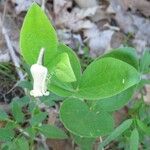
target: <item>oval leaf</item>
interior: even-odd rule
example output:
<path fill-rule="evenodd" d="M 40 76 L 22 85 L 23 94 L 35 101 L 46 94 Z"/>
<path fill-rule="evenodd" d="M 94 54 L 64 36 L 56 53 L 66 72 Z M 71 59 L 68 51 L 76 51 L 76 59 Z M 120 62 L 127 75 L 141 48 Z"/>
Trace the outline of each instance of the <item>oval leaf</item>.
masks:
<path fill-rule="evenodd" d="M 11 104 L 12 113 L 15 119 L 18 123 L 20 123 L 24 121 L 24 112 L 23 114 L 21 104 L 18 103 L 18 101 L 13 101 Z"/>
<path fill-rule="evenodd" d="M 11 141 L 14 137 L 15 134 L 13 130 L 5 128 L 0 128 L 0 139 L 1 143 L 3 141 Z"/>
<path fill-rule="evenodd" d="M 94 138 L 86 138 L 74 135 L 73 136 L 74 142 L 79 145 L 80 149 L 83 150 L 92 150 L 93 149 L 93 145 L 96 139 Z"/>
<path fill-rule="evenodd" d="M 72 95 L 74 90 L 72 84 L 70 83 L 60 82 L 62 81 L 58 80 L 54 75 L 51 79 L 51 81 L 49 85 L 48 84 L 48 89 L 54 93 L 62 97 L 68 97 Z"/>
<path fill-rule="evenodd" d="M 30 124 L 33 126 L 35 126 L 39 124 L 46 119 L 47 115 L 48 115 L 47 112 L 40 112 L 36 114 L 32 114 L 32 118 L 30 120 Z"/>
<path fill-rule="evenodd" d="M 20 138 L 18 139 L 17 139 L 13 146 L 15 146 L 12 148 L 16 149 L 23 150 L 29 150 L 29 145 L 28 141 L 24 138 Z"/>
<path fill-rule="evenodd" d="M 48 138 L 59 139 L 66 139 L 67 137 L 67 136 L 64 131 L 63 131 L 56 127 L 51 125 L 41 125 L 43 126 L 39 127 L 39 129 L 44 135 L 45 136 Z"/>
<path fill-rule="evenodd" d="M 52 78 L 52 79 L 49 85 L 49 89 L 53 92 L 60 96 L 63 96 L 64 97 L 72 95 L 74 93 L 74 89 L 76 88 L 78 83 L 77 83 L 81 76 L 81 66 L 77 56 L 73 50 L 67 46 L 63 44 L 59 44 L 58 47 L 58 53 L 64 53 L 64 52 L 68 54 L 71 65 L 72 68 L 74 73 L 77 80 L 76 82 L 70 83 L 65 83 L 55 78 Z"/>
<path fill-rule="evenodd" d="M 130 139 L 130 150 L 138 150 L 139 140 L 139 134 L 137 130 L 138 129 L 134 129 L 131 134 Z"/>
<path fill-rule="evenodd" d="M 6 112 L 0 108 L 0 121 L 4 121 L 8 119 L 9 118 Z"/>
<path fill-rule="evenodd" d="M 68 54 L 72 68 L 74 72 L 76 79 L 79 80 L 81 76 L 81 66 L 78 58 L 74 51 L 70 48 L 64 44 L 59 44 L 58 47 L 58 53 L 64 53 L 64 52 Z"/>
<path fill-rule="evenodd" d="M 71 65 L 69 57 L 67 53 L 63 53 L 59 55 L 58 61 L 54 69 L 54 73 L 58 79 L 62 81 L 63 82 L 75 82 L 76 80 L 76 78 Z"/>
<path fill-rule="evenodd" d="M 145 50 L 145 51 L 142 57 L 141 56 L 140 65 L 140 71 L 145 74 L 150 72 L 150 50 Z"/>
<path fill-rule="evenodd" d="M 150 127 L 146 125 L 143 121 L 141 121 L 138 119 L 136 120 L 138 127 L 145 133 L 143 134 L 150 135 Z"/>
<path fill-rule="evenodd" d="M 90 100 L 94 100 L 101 99 L 113 96 L 120 93 L 121 92 L 136 84 L 140 81 L 140 76 L 136 69 L 128 64 L 122 61 L 112 58 L 103 58 L 98 60 L 97 60 L 90 64 L 84 72 L 79 83 L 78 91 L 76 95 L 77 96 L 83 98 L 89 99 Z"/>
<path fill-rule="evenodd" d="M 61 120 L 66 128 L 71 132 L 76 135 L 84 137 L 97 137 L 103 135 L 105 135 L 112 131 L 114 125 L 113 118 L 107 113 L 95 112 L 91 110 L 90 109 L 87 105 L 87 104 L 80 100 L 76 99 L 67 99 L 69 100 L 65 100 L 62 105 L 60 111 L 60 116 Z"/>
<path fill-rule="evenodd" d="M 94 108 L 93 109 L 97 111 L 100 110 L 102 110 L 110 112 L 114 111 L 119 109 L 125 105 L 131 100 L 132 96 L 133 95 L 135 90 L 135 86 L 132 87 L 112 97 L 107 98 L 99 100 L 94 104 Z"/>
<path fill-rule="evenodd" d="M 24 58 L 28 64 L 32 64 L 36 63 L 39 53 L 40 49 L 43 48 L 45 49 L 45 56 L 44 61 L 46 66 L 48 67 L 51 60 L 56 55 L 57 51 L 57 43 L 58 45 L 57 37 L 55 31 L 47 17 L 40 7 L 35 3 L 33 3 L 30 9 L 29 9 L 25 18 L 24 21 L 21 31 L 20 38 L 20 44 L 21 52 Z"/>
<path fill-rule="evenodd" d="M 130 47 L 126 47 L 122 48 L 114 49 L 112 51 L 102 56 L 103 57 L 112 57 L 123 61 L 129 64 L 138 70 L 139 66 L 139 62 L 137 54 L 135 49 Z"/>

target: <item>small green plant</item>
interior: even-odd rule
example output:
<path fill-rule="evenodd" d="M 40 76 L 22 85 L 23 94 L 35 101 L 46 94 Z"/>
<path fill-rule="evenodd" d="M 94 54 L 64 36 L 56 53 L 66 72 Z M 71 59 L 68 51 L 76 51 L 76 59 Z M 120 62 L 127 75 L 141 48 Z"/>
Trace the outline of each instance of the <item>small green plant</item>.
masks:
<path fill-rule="evenodd" d="M 26 16 L 21 30 L 20 39 L 20 45 L 21 53 L 25 61 L 29 66 L 29 76 L 32 76 L 31 81 L 22 81 L 19 85 L 26 89 L 26 96 L 20 99 L 12 100 L 11 107 L 12 116 L 8 116 L 2 109 L 0 115 L 0 120 L 4 123 L 4 127 L 0 129 L 0 139 L 3 143 L 0 149 L 9 150 L 14 150 L 18 149 L 22 150 L 37 149 L 35 142 L 43 141 L 47 138 L 60 139 L 72 138 L 83 150 L 92 150 L 92 146 L 99 137 L 101 140 L 98 147 L 98 150 L 102 149 L 112 141 L 117 140 L 118 137 L 122 136 L 126 137 L 124 143 L 127 143 L 127 149 L 134 150 L 138 150 L 139 141 L 142 139 L 138 138 L 142 131 L 150 135 L 149 126 L 150 120 L 146 122 L 142 120 L 138 110 L 142 107 L 147 107 L 145 103 L 141 100 L 138 106 L 134 104 L 130 114 L 127 119 L 120 125 L 114 129 L 115 125 L 113 117 L 113 113 L 127 104 L 135 92 L 142 88 L 144 84 L 150 82 L 147 80 L 143 80 L 142 75 L 150 71 L 149 63 L 150 53 L 148 52 L 139 60 L 134 49 L 128 47 L 112 50 L 111 52 L 100 57 L 95 60 L 82 71 L 78 58 L 72 49 L 63 44 L 58 42 L 57 36 L 55 31 L 42 9 L 35 3 L 33 3 Z M 59 116 L 60 120 L 67 130 L 66 134 L 64 131 L 53 125 L 45 122 L 48 112 L 42 110 L 41 108 L 51 107 L 55 105 L 55 102 L 61 101 Z"/>

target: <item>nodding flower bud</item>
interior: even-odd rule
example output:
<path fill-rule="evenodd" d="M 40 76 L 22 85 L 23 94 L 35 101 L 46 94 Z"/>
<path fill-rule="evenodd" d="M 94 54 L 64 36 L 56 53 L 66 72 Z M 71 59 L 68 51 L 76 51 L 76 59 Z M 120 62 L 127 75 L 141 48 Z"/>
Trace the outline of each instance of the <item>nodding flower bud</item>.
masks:
<path fill-rule="evenodd" d="M 47 68 L 42 65 L 42 61 L 44 53 L 44 49 L 43 47 L 40 51 L 38 59 L 36 64 L 33 64 L 30 69 L 31 75 L 32 73 L 33 81 L 33 90 L 30 91 L 30 95 L 36 97 L 44 96 L 48 96 L 49 94 L 49 92 L 47 90 L 47 84 L 46 84 L 48 72 Z"/>

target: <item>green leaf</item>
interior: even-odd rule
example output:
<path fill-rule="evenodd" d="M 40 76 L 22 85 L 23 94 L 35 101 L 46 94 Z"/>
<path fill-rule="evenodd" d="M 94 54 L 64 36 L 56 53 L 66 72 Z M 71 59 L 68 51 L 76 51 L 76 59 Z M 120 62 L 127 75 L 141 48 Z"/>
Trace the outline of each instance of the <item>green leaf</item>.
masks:
<path fill-rule="evenodd" d="M 36 130 L 34 128 L 30 127 L 26 128 L 25 130 L 29 135 L 32 139 L 34 139 L 36 135 Z"/>
<path fill-rule="evenodd" d="M 20 138 L 16 138 L 12 141 L 8 143 L 8 141 L 6 145 L 3 145 L 4 149 L 2 150 L 29 150 L 29 145 L 26 139 L 22 137 Z"/>
<path fill-rule="evenodd" d="M 6 126 L 4 127 L 10 130 L 16 129 L 15 128 L 19 125 L 13 121 L 10 122 L 7 122 Z"/>
<path fill-rule="evenodd" d="M 59 44 L 58 47 L 58 53 L 61 54 L 59 53 L 64 53 L 64 52 L 68 54 L 73 71 L 77 80 L 76 82 L 70 83 L 66 83 L 62 82 L 56 78 L 52 77 L 51 81 L 48 88 L 54 93 L 58 95 L 63 97 L 67 97 L 72 95 L 74 91 L 74 88 L 76 88 L 78 84 L 78 82 L 81 76 L 81 68 L 80 63 L 77 56 L 76 55 L 74 51 L 70 48 L 63 44 Z"/>
<path fill-rule="evenodd" d="M 141 56 L 140 65 L 140 71 L 143 73 L 149 73 L 150 71 L 150 50 L 148 51 L 149 50 L 145 50 L 145 51 L 142 57 Z"/>
<path fill-rule="evenodd" d="M 57 63 L 54 69 L 54 73 L 59 80 L 63 82 L 75 82 L 76 80 L 76 78 L 71 65 L 68 54 L 67 53 L 63 53 L 59 55 L 58 58 L 56 58 Z"/>
<path fill-rule="evenodd" d="M 130 101 L 135 90 L 135 86 L 134 86 L 132 87 L 131 87 L 128 89 L 112 97 L 99 100 L 94 103 L 93 109 L 97 111 L 100 110 L 109 111 L 107 112 L 112 112 L 119 109 L 125 105 Z"/>
<path fill-rule="evenodd" d="M 58 47 L 58 53 L 64 53 L 64 52 L 68 54 L 72 68 L 74 72 L 76 79 L 79 80 L 81 76 L 81 67 L 80 62 L 77 56 L 73 50 L 67 46 L 63 44 L 59 44 Z"/>
<path fill-rule="evenodd" d="M 24 114 L 23 114 L 21 105 L 17 102 L 19 101 L 13 101 L 11 104 L 12 113 L 16 121 L 19 123 L 23 122 L 24 118 Z"/>
<path fill-rule="evenodd" d="M 138 150 L 139 140 L 139 134 L 137 130 L 138 129 L 134 129 L 131 134 L 130 139 L 130 150 Z"/>
<path fill-rule="evenodd" d="M 2 149 L 0 150 L 9 150 L 10 145 L 11 147 L 11 142 L 6 142 L 2 144 L 1 144 L 0 148 Z"/>
<path fill-rule="evenodd" d="M 31 7 L 28 11 L 26 16 L 25 17 L 23 25 L 21 30 L 20 39 L 20 46 L 21 52 L 25 60 L 28 64 L 33 64 L 37 62 L 38 55 L 41 48 L 45 48 L 44 63 L 44 65 L 50 69 L 49 66 L 51 61 L 55 56 L 57 52 L 57 45 L 58 43 L 56 33 L 50 22 L 45 14 L 39 6 L 35 3 L 33 3 Z"/>
<path fill-rule="evenodd" d="M 31 83 L 32 82 L 26 81 L 20 81 L 17 86 L 28 89 L 29 90 L 31 90 L 33 87 Z"/>
<path fill-rule="evenodd" d="M 102 56 L 103 57 L 112 57 L 123 61 L 129 64 L 138 70 L 139 68 L 139 62 L 137 54 L 135 49 L 130 47 L 124 47 L 122 48 L 114 49 L 110 52 Z"/>
<path fill-rule="evenodd" d="M 16 149 L 23 150 L 29 150 L 29 145 L 26 139 L 24 138 L 20 138 L 16 140 L 18 141 L 15 142 L 15 145 Z M 15 150 L 15 149 L 14 148 L 14 150 Z"/>
<path fill-rule="evenodd" d="M 23 107 L 29 104 L 30 100 L 31 99 L 27 96 L 25 96 L 21 98 L 15 98 L 14 97 L 13 102 L 18 103 L 19 106 L 22 107 Z"/>
<path fill-rule="evenodd" d="M 40 131 L 41 132 L 42 132 L 45 137 L 55 139 L 66 139 L 67 137 L 67 136 L 64 131 L 52 125 L 43 125 L 38 128 Z"/>
<path fill-rule="evenodd" d="M 51 92 L 49 96 L 46 96 L 42 98 L 41 96 L 41 101 L 44 102 L 48 101 L 48 99 L 51 101 L 58 102 L 63 100 L 64 98 L 61 97 Z M 47 97 L 47 98 L 46 99 L 46 97 Z M 43 98 L 44 98 L 44 99 L 43 100 Z"/>
<path fill-rule="evenodd" d="M 62 97 L 68 97 L 72 95 L 75 91 L 71 83 L 68 83 L 62 82 L 59 80 L 54 76 L 53 76 L 50 83 L 48 87 L 49 90 L 58 95 Z"/>
<path fill-rule="evenodd" d="M 125 121 L 112 132 L 99 146 L 99 149 L 97 150 L 100 150 L 112 141 L 114 140 L 122 134 L 124 133 L 122 132 L 125 132 L 131 125 L 133 121 L 132 119 L 129 119 Z"/>
<path fill-rule="evenodd" d="M 146 135 L 150 135 L 150 127 L 148 126 L 143 122 L 138 119 L 136 121 L 138 126 Z"/>
<path fill-rule="evenodd" d="M 40 97 L 40 101 L 46 105 L 50 107 L 54 106 L 56 102 L 64 101 L 62 100 L 65 99 L 52 93 L 51 92 L 49 96 L 44 96 Z"/>
<path fill-rule="evenodd" d="M 6 128 L 0 128 L 0 141 L 8 141 L 12 140 L 13 136 L 14 138 L 14 134 L 13 130 Z"/>
<path fill-rule="evenodd" d="M 60 116 L 61 120 L 66 128 L 67 129 L 72 133 L 79 136 L 86 137 L 97 137 L 103 135 L 105 135 L 112 131 L 114 125 L 113 118 L 107 113 L 95 112 L 90 109 L 87 105 L 87 104 L 80 100 L 71 98 L 69 99 L 64 101 L 61 107 L 60 112 Z"/>
<path fill-rule="evenodd" d="M 140 81 L 140 75 L 135 68 L 124 62 L 117 59 L 111 58 L 107 57 L 109 58 L 104 58 L 97 60 L 90 64 L 84 72 L 79 83 L 78 91 L 76 94 L 76 96 L 90 100 L 96 100 L 111 97 L 118 94 L 123 91 L 136 84 Z"/>
<path fill-rule="evenodd" d="M 34 99 L 30 101 L 28 110 L 29 110 L 30 113 L 33 113 L 33 111 L 36 106 L 35 100 Z"/>
<path fill-rule="evenodd" d="M 9 118 L 7 114 L 4 110 L 0 109 L 0 120 L 3 121 L 7 120 Z"/>
<path fill-rule="evenodd" d="M 40 112 L 36 114 L 33 114 L 31 119 L 30 122 L 32 126 L 34 126 L 38 125 L 43 121 L 46 119 L 47 115 L 47 113 L 45 112 Z"/>
<path fill-rule="evenodd" d="M 93 148 L 94 141 L 97 139 L 93 138 L 86 138 L 74 135 L 73 134 L 73 138 L 75 142 L 75 143 L 79 145 L 81 150 L 92 150 Z"/>

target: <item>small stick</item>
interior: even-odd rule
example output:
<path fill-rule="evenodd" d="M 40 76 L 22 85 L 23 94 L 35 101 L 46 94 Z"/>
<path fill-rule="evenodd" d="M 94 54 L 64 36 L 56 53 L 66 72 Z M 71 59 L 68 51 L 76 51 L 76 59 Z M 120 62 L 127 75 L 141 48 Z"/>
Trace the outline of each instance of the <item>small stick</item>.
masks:
<path fill-rule="evenodd" d="M 45 10 L 45 0 L 42 0 L 42 4 L 41 7 L 44 12 Z"/>
<path fill-rule="evenodd" d="M 18 128 L 18 131 L 22 134 L 28 138 L 30 138 L 30 135 L 22 129 L 20 128 Z M 35 141 L 39 142 L 43 142 L 42 139 L 38 138 L 34 138 Z"/>
<path fill-rule="evenodd" d="M 10 91 L 11 93 L 13 89 L 14 90 L 18 85 L 21 81 L 17 81 L 19 82 L 15 83 L 13 87 L 7 91 L 4 95 L 6 95 L 10 93 Z M 28 73 L 24 74 L 23 78 L 24 78 L 28 75 L 26 74 Z"/>
<path fill-rule="evenodd" d="M 42 143 L 44 147 L 45 150 L 49 150 L 49 148 L 46 142 L 46 140 L 45 136 L 41 134 Z"/>
<path fill-rule="evenodd" d="M 8 48 L 13 62 L 16 67 L 16 70 L 18 75 L 21 81 L 22 80 L 24 79 L 24 76 L 21 70 L 19 70 L 20 66 L 19 62 L 16 60 L 18 59 L 16 55 L 15 54 L 14 50 L 9 37 L 5 28 L 3 26 L 2 28 L 2 32 L 6 41 L 6 43 Z"/>
<path fill-rule="evenodd" d="M 100 143 L 104 142 L 103 141 L 101 135 L 100 137 L 99 140 L 100 138 Z M 104 148 L 101 149 L 104 150 Z"/>

